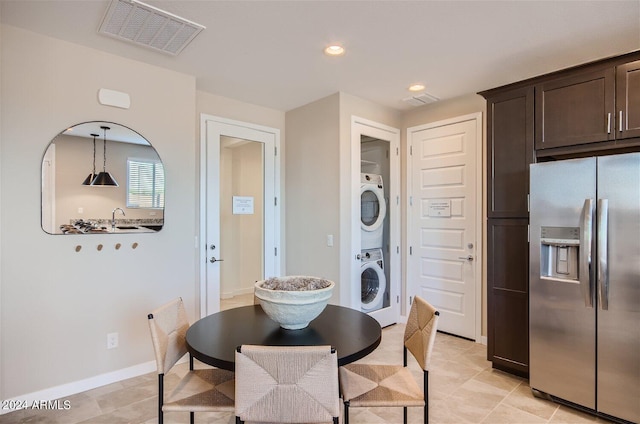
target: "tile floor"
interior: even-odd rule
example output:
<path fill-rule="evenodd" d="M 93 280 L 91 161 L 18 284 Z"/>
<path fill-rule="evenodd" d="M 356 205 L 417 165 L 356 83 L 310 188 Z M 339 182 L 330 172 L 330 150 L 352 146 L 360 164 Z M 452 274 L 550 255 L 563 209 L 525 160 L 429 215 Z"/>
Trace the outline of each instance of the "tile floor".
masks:
<path fill-rule="evenodd" d="M 225 310 L 234 308 L 242 306 L 250 305 L 254 303 L 254 296 L 253 292 L 248 294 L 244 294 L 236 296 L 226 299 L 221 299 L 220 304 L 221 310 Z"/>
<path fill-rule="evenodd" d="M 439 333 L 436 338 L 430 373 L 430 424 L 453 423 L 457 424 L 476 423 L 506 423 L 510 424 L 547 423 L 601 423 L 605 421 L 560 405 L 532 397 L 526 380 L 492 369 L 486 358 L 486 347 L 466 340 Z M 68 410 L 52 411 L 22 410 L 0 415 L 0 424 L 19 423 L 84 424 L 157 423 L 157 374 L 151 373 L 67 397 L 72 407 Z M 381 345 L 361 362 L 400 364 L 402 360 L 402 340 L 404 325 L 398 324 L 384 329 Z M 349 421 L 353 424 L 402 423 L 402 408 L 351 408 Z M 232 424 L 236 421 L 230 413 L 198 413 L 196 417 L 196 423 Z M 168 389 L 187 368 L 187 363 L 178 366 L 164 378 Z M 188 423 L 189 417 L 188 413 L 166 413 L 164 423 Z M 409 408 L 409 423 L 422 423 L 422 417 L 420 408 Z M 421 371 L 412 357 L 408 363 L 419 383 L 421 380 Z M 253 303 L 252 295 L 243 299 L 235 299 L 236 305 Z"/>

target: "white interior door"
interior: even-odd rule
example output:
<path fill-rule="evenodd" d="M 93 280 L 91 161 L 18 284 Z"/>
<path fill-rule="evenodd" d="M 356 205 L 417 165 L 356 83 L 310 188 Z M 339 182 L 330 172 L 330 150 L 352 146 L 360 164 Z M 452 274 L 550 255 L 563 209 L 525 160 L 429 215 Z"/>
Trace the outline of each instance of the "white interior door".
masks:
<path fill-rule="evenodd" d="M 235 204 L 238 209 L 250 207 L 251 200 L 244 196 L 238 196 L 235 203 L 221 197 L 230 195 L 223 190 L 221 182 L 221 160 L 223 141 L 228 138 L 239 139 L 263 144 L 263 184 L 264 190 L 262 250 L 264 256 L 255 258 L 247 257 L 242 258 L 248 265 L 261 262 L 263 269 L 262 275 L 268 277 L 280 275 L 279 244 L 279 226 L 280 212 L 278 199 L 279 195 L 279 159 L 277 152 L 279 145 L 279 130 L 252 124 L 206 115 L 202 115 L 201 122 L 200 238 L 200 298 L 201 316 L 205 316 L 220 310 L 221 282 L 221 266 L 224 261 L 231 260 L 220 255 L 226 250 L 222 243 L 230 237 L 221 238 L 221 223 L 222 213 L 221 208 L 223 204 L 233 208 Z"/>
<path fill-rule="evenodd" d="M 385 156 L 375 160 L 379 168 L 370 169 L 374 173 L 379 173 L 385 176 L 384 186 L 386 207 L 385 229 L 382 246 L 384 261 L 384 277 L 386 286 L 382 307 L 366 311 L 384 327 L 397 322 L 400 314 L 401 253 L 400 244 L 400 158 L 399 153 L 400 133 L 397 129 L 357 117 L 352 117 L 351 136 L 352 199 L 351 248 L 352 253 L 350 307 L 362 310 L 362 298 L 364 291 L 362 276 L 366 263 L 361 260 L 362 254 L 361 191 L 361 171 L 369 172 L 367 163 L 363 164 L 362 152 L 368 150 L 362 147 L 372 142 L 375 146 L 384 146 Z"/>
<path fill-rule="evenodd" d="M 481 114 L 476 114 L 435 123 L 409 128 L 406 135 L 409 143 L 410 183 L 409 230 L 408 291 L 409 303 L 416 294 L 423 297 L 440 311 L 439 330 L 475 340 L 480 339 L 481 281 L 480 272 L 481 234 L 480 214 L 481 206 Z"/>

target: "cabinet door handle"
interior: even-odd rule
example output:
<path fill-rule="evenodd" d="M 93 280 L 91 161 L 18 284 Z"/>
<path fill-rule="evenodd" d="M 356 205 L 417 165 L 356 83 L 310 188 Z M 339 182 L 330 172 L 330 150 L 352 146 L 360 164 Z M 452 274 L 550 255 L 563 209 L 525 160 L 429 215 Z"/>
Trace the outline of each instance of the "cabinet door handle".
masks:
<path fill-rule="evenodd" d="M 607 115 L 607 133 L 610 134 L 611 132 L 611 113 L 610 111 Z"/>
<path fill-rule="evenodd" d="M 619 132 L 622 132 L 623 130 L 623 112 L 621 109 L 619 112 Z"/>

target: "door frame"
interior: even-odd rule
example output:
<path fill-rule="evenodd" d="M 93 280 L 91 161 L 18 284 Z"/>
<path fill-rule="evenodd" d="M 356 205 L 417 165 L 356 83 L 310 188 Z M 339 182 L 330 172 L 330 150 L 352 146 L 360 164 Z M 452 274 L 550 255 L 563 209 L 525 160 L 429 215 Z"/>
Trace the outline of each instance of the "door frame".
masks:
<path fill-rule="evenodd" d="M 354 284 L 361 280 L 361 229 L 360 212 L 361 136 L 365 135 L 389 142 L 389 160 L 391 181 L 385 182 L 389 187 L 389 204 L 387 208 L 387 213 L 390 218 L 389 223 L 389 246 L 396 246 L 395 252 L 390 248 L 389 259 L 390 274 L 389 291 L 391 312 L 379 317 L 383 320 L 382 325 L 388 325 L 399 321 L 401 309 L 401 287 L 402 273 L 400 187 L 401 172 L 400 167 L 400 130 L 380 123 L 356 116 L 351 116 L 351 123 L 351 248 L 351 258 L 349 300 L 347 306 L 359 310 L 361 309 L 361 297 L 360 284 Z M 371 311 L 372 317 L 379 319 L 375 311 Z"/>
<path fill-rule="evenodd" d="M 406 137 L 407 148 L 406 153 L 407 174 L 406 197 L 406 217 L 407 223 L 405 237 L 406 242 L 405 248 L 408 253 L 406 261 L 406 282 L 412 277 L 408 273 L 411 268 L 409 262 L 415 258 L 409 253 L 414 240 L 414 232 L 410 227 L 413 203 L 412 183 L 413 173 L 412 150 L 412 133 L 471 120 L 475 120 L 477 140 L 476 155 L 475 159 L 476 163 L 475 187 L 476 193 L 476 212 L 475 227 L 476 246 L 475 259 L 472 264 L 476 278 L 475 303 L 475 343 L 482 343 L 482 301 L 484 250 L 485 242 L 483 238 L 483 196 L 484 177 L 483 156 L 484 145 L 483 138 L 483 119 L 482 112 L 469 114 L 407 128 Z M 408 283 L 406 283 L 405 297 L 404 299 L 407 316 L 410 308 L 410 296 Z"/>
<path fill-rule="evenodd" d="M 256 141 L 247 136 L 247 132 L 258 132 L 265 133 L 273 137 L 273 165 L 269 171 L 267 149 L 272 147 L 265 144 L 264 165 L 264 174 L 265 193 L 272 192 L 274 198 L 271 202 L 265 194 L 264 202 L 265 206 L 264 215 L 265 222 L 263 227 L 264 235 L 264 267 L 265 271 L 269 270 L 269 276 L 279 276 L 282 262 L 280 222 L 281 218 L 280 173 L 280 130 L 256 124 L 205 114 L 200 114 L 200 158 L 199 181 L 199 226 L 195 244 L 199 251 L 198 257 L 199 261 L 199 292 L 200 318 L 220 310 L 220 287 L 209 290 L 208 284 L 207 265 L 208 254 L 207 247 L 207 190 L 208 156 L 207 147 L 210 137 L 217 137 L 219 145 L 221 136 L 226 136 Z M 272 214 L 268 213 L 267 204 L 273 204 Z M 213 125 L 214 132 L 210 134 L 209 125 Z M 268 184 L 272 185 L 271 189 L 267 189 Z"/>

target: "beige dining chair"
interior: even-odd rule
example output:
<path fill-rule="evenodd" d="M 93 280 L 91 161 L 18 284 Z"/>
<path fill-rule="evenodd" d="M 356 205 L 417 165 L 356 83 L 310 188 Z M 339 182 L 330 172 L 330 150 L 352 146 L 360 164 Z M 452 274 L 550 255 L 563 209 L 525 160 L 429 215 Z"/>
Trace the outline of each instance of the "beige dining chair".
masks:
<path fill-rule="evenodd" d="M 416 296 L 411 307 L 404 334 L 403 359 L 403 365 L 377 365 L 353 363 L 339 368 L 341 394 L 344 402 L 344 423 L 349 424 L 349 407 L 403 407 L 403 422 L 407 424 L 407 407 L 424 406 L 424 423 L 428 424 L 428 376 L 431 354 L 436 335 L 439 312 L 425 300 Z M 420 388 L 407 367 L 407 350 L 411 352 L 423 371 L 423 389 Z"/>
<path fill-rule="evenodd" d="M 165 399 L 164 390 L 164 377 L 187 352 L 187 347 L 185 337 L 189 324 L 182 298 L 178 298 L 158 308 L 148 315 L 148 319 L 157 365 L 159 390 L 158 395 L 158 423 L 163 424 L 163 413 L 170 411 L 190 411 L 190 423 L 194 424 L 194 412 L 225 411 L 234 411 L 234 373 L 226 370 L 206 368 L 194 370 L 193 356 L 189 355 L 189 369 Z"/>
<path fill-rule="evenodd" d="M 243 345 L 237 349 L 235 361 L 236 384 L 235 405 L 236 422 L 285 423 L 332 423 L 337 424 L 340 411 L 337 356 L 335 350 L 328 346 L 267 346 Z"/>

